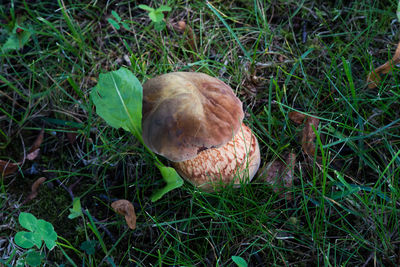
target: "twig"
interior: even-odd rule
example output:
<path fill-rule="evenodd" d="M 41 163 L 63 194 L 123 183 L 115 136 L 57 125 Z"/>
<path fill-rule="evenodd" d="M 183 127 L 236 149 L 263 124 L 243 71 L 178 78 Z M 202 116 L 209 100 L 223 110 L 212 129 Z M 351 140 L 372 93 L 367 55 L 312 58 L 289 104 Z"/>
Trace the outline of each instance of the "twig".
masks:
<path fill-rule="evenodd" d="M 362 266 L 362 267 L 366 267 L 367 266 L 369 262 L 372 258 L 374 256 L 374 252 L 372 252 L 366 261 Z"/>

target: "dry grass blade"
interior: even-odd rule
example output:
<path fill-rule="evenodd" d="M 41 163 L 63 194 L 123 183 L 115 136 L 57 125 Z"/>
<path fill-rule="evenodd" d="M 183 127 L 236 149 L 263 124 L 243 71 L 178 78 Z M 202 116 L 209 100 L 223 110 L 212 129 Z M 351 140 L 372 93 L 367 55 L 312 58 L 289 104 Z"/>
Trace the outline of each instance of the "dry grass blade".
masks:
<path fill-rule="evenodd" d="M 134 208 L 131 202 L 127 200 L 117 200 L 112 203 L 111 206 L 115 211 L 117 213 L 121 215 L 124 215 L 125 217 L 126 222 L 130 229 L 132 229 L 132 230 L 136 228 L 136 216 Z"/>
<path fill-rule="evenodd" d="M 368 84 L 368 88 L 372 89 L 376 87 L 381 79 L 380 74 L 385 74 L 391 71 L 395 65 L 400 63 L 400 42 L 399 42 L 393 58 L 377 68 L 373 71 L 368 74 L 367 80 Z"/>

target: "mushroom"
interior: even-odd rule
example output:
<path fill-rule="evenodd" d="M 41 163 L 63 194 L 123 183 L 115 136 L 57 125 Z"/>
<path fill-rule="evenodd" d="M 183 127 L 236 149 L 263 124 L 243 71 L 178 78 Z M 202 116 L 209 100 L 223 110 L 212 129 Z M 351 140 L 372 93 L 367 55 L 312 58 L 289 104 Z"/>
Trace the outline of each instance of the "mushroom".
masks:
<path fill-rule="evenodd" d="M 258 169 L 260 161 L 260 156 L 257 139 L 248 127 L 242 123 L 244 115 L 241 102 L 234 94 L 230 87 L 218 79 L 202 73 L 180 72 L 174 72 L 155 77 L 146 81 L 143 85 L 143 117 L 142 121 L 143 141 L 152 151 L 163 156 L 172 162 L 179 174 L 200 188 L 210 191 L 221 185 L 232 183 L 237 184 L 250 181 L 254 176 Z"/>

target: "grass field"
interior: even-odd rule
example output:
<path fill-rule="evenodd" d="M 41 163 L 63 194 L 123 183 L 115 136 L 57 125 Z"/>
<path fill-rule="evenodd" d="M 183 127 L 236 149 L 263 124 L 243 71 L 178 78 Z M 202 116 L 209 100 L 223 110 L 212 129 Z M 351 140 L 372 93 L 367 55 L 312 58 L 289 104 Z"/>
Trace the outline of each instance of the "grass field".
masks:
<path fill-rule="evenodd" d="M 235 266 L 231 256 L 239 256 L 250 266 L 400 266 L 400 260 L 400 81 L 397 67 L 384 76 L 376 88 L 368 88 L 367 74 L 391 58 L 399 41 L 400 25 L 396 15 L 397 1 L 274 1 L 259 0 L 215 1 L 145 1 L 141 3 L 156 8 L 163 4 L 172 8 L 164 14 L 164 24 L 152 22 L 147 11 L 140 9 L 134 1 L 59 1 L 12 1 L 0 5 L 0 160 L 7 163 L 0 178 L 0 265 L 13 266 L 26 260 L 31 250 L 18 247 L 13 240 L 17 232 L 24 230 L 18 222 L 19 212 L 28 212 L 51 223 L 58 236 L 56 247 L 51 251 L 42 245 L 40 262 L 44 266 L 229 266 Z M 164 184 L 150 156 L 130 133 L 110 127 L 97 115 L 89 96 L 101 73 L 116 70 L 123 66 L 130 69 L 141 82 L 160 74 L 176 71 L 197 71 L 217 77 L 230 85 L 243 103 L 246 124 L 250 125 L 260 144 L 262 165 L 292 153 L 296 155 L 293 184 L 279 191 L 257 176 L 252 183 L 236 188 L 229 187 L 217 193 L 206 193 L 187 183 L 153 203 L 150 199 L 152 192 Z M 292 123 L 288 114 L 293 111 L 319 118 L 320 122 L 316 129 L 315 156 L 308 156 L 301 148 L 301 126 Z M 123 216 L 117 215 L 110 206 L 116 199 L 127 199 L 135 205 L 138 227 L 133 231 L 127 227 Z M 30 160 L 25 157 L 43 127 L 44 133 L 39 155 Z M 68 219 L 73 197 L 79 197 L 84 213 L 76 219 Z M 32 183 L 40 177 L 46 178 L 36 197 L 29 197 Z M 5 173 L 14 164 L 16 170 Z"/>

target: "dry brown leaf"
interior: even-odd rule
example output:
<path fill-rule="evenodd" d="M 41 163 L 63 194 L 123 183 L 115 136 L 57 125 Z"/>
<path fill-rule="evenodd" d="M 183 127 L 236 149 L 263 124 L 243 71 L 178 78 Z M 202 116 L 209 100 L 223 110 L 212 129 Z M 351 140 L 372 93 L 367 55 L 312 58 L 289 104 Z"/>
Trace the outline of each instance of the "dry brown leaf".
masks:
<path fill-rule="evenodd" d="M 32 160 L 36 159 L 39 154 L 40 150 L 40 148 L 39 148 L 43 141 L 44 135 L 44 130 L 42 127 L 42 129 L 38 135 L 36 139 L 28 152 L 27 156 L 26 157 L 27 159 L 32 161 Z"/>
<path fill-rule="evenodd" d="M 27 159 L 33 161 L 39 154 L 40 150 L 39 148 L 37 149 L 32 152 L 28 154 L 27 155 L 26 157 Z"/>
<path fill-rule="evenodd" d="M 182 20 L 173 25 L 174 28 L 179 31 L 185 35 L 187 35 L 187 37 L 189 45 L 193 52 L 197 52 L 197 48 L 194 34 L 192 29 L 189 25 L 188 26 L 184 20 Z"/>
<path fill-rule="evenodd" d="M 368 88 L 372 89 L 376 87 L 381 79 L 380 74 L 385 74 L 391 71 L 395 65 L 400 63 L 400 42 L 399 42 L 394 55 L 393 58 L 377 68 L 373 71 L 368 74 L 367 80 L 368 84 Z"/>
<path fill-rule="evenodd" d="M 18 166 L 22 163 L 21 162 L 15 163 L 8 161 L 0 160 L 0 174 L 1 176 L 5 176 L 13 173 L 18 170 Z"/>
<path fill-rule="evenodd" d="M 131 202 L 127 200 L 119 200 L 112 202 L 111 206 L 115 211 L 117 213 L 121 215 L 124 215 L 125 217 L 126 222 L 130 229 L 132 229 L 132 230 L 136 228 L 136 216 L 134 208 Z"/>
<path fill-rule="evenodd" d="M 28 152 L 28 154 L 33 152 L 37 150 L 37 148 L 38 150 L 43 141 L 44 135 L 44 131 L 43 127 L 37 137 L 32 146 Z"/>
<path fill-rule="evenodd" d="M 77 133 L 75 132 L 66 132 L 66 135 L 68 140 L 70 144 L 74 144 L 76 141 L 77 137 Z M 77 129 L 75 128 L 71 129 L 71 130 L 75 131 Z"/>
<path fill-rule="evenodd" d="M 298 125 L 303 123 L 303 122 L 306 117 L 306 115 L 302 113 L 295 111 L 291 111 L 293 112 L 289 112 L 288 117 L 289 115 L 289 119 L 293 121 L 294 123 Z"/>
<path fill-rule="evenodd" d="M 296 161 L 296 155 L 293 153 L 289 153 L 284 162 L 280 160 L 278 160 L 268 163 L 260 172 L 259 178 L 272 186 L 275 192 L 279 192 L 286 188 L 291 187 L 295 179 L 294 172 L 294 168 Z"/>
<path fill-rule="evenodd" d="M 301 142 L 303 150 L 306 154 L 312 157 L 314 156 L 315 150 L 315 140 L 316 136 L 314 131 L 313 128 L 318 129 L 319 122 L 318 118 L 311 117 L 307 117 L 305 123 L 302 133 L 302 137 Z"/>
<path fill-rule="evenodd" d="M 29 201 L 35 198 L 38 194 L 38 190 L 41 184 L 46 181 L 46 178 L 44 177 L 40 177 L 32 184 L 31 188 L 31 192 L 27 197 L 26 201 Z"/>

